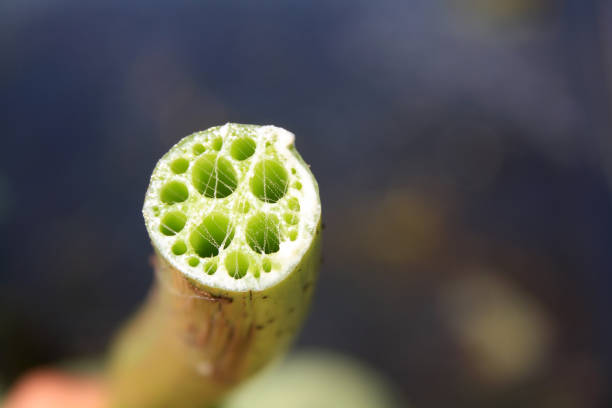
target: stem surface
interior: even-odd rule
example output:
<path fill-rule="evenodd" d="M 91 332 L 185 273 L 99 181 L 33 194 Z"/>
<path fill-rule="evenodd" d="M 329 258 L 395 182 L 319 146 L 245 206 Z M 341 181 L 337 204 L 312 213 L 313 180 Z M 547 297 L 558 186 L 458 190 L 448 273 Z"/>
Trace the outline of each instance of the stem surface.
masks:
<path fill-rule="evenodd" d="M 109 370 L 113 407 L 123 408 L 173 407 L 200 408 L 216 403 L 234 387 L 286 351 L 306 316 L 320 262 L 320 223 L 321 209 L 316 180 L 293 146 L 293 134 L 273 126 L 227 124 L 190 135 L 179 142 L 159 161 L 152 175 L 143 210 L 146 225 L 154 247 L 155 284 L 144 306 L 120 335 L 113 349 Z"/>

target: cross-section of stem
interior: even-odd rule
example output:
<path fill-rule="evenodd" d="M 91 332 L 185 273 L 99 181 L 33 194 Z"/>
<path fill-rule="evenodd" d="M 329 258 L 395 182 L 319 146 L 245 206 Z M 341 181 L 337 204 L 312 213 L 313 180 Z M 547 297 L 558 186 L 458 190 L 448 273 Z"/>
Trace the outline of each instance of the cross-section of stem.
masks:
<path fill-rule="evenodd" d="M 174 146 L 158 163 L 152 174 L 143 209 L 145 223 L 155 251 L 154 262 L 156 277 L 154 288 L 142 309 L 121 334 L 113 349 L 109 373 L 114 408 L 178 407 L 205 407 L 216 402 L 235 386 L 285 351 L 301 326 L 308 308 L 319 265 L 321 210 L 317 184 L 312 174 L 295 149 L 293 134 L 279 127 L 228 124 L 187 136 Z"/>

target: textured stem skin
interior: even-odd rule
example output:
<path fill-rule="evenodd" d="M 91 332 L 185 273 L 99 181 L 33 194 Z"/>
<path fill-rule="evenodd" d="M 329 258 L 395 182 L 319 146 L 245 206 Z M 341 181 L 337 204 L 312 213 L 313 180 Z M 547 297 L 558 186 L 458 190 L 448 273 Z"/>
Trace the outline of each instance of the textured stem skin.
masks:
<path fill-rule="evenodd" d="M 216 403 L 235 386 L 259 370 L 269 362 L 285 352 L 301 326 L 308 310 L 320 262 L 321 229 L 319 224 L 310 246 L 299 264 L 285 279 L 274 286 L 262 291 L 232 292 L 203 286 L 186 278 L 184 274 L 174 268 L 160 255 L 153 257 L 156 276 L 155 284 L 146 302 L 137 315 L 120 334 L 112 350 L 108 374 L 111 387 L 112 408 L 159 408 L 163 407 L 204 408 Z"/>

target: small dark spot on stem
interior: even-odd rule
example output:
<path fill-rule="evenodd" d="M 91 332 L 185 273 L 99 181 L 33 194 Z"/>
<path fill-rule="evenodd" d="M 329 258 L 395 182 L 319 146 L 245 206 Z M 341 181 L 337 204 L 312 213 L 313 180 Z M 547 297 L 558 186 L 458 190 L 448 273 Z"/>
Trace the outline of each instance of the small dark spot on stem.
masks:
<path fill-rule="evenodd" d="M 232 303 L 234 299 L 231 297 L 219 295 L 214 295 L 206 291 L 201 289 L 194 285 L 190 283 L 189 283 L 192 290 L 199 296 L 204 299 L 216 302 L 220 302 Z"/>

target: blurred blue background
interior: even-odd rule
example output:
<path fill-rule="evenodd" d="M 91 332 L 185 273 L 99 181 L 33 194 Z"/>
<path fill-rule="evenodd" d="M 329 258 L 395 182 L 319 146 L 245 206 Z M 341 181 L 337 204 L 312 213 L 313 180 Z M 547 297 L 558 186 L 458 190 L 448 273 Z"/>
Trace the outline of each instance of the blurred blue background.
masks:
<path fill-rule="evenodd" d="M 612 4 L 606 1 L 571 0 L 251 1 L 146 1 L 2 0 L 0 6 L 0 383 L 8 384 L 30 367 L 103 352 L 114 332 L 144 298 L 153 278 L 147 259 L 151 252 L 140 211 L 149 176 L 158 158 L 183 136 L 227 121 L 285 126 L 297 135 L 297 146 L 319 180 L 326 224 L 323 268 L 311 315 L 297 346 L 320 346 L 353 355 L 385 374 L 415 407 L 609 407 L 612 363 L 612 104 Z"/>

